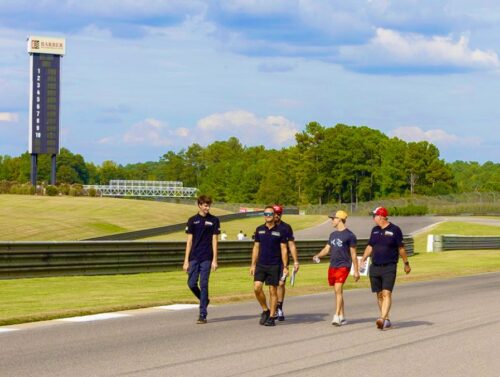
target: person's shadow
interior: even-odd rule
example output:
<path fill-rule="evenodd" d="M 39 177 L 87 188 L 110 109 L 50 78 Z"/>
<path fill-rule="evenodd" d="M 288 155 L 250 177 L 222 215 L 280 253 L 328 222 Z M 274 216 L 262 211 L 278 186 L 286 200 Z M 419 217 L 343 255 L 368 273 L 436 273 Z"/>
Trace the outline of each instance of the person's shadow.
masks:
<path fill-rule="evenodd" d="M 280 322 L 278 321 L 280 325 L 290 325 L 300 323 L 309 323 L 324 322 L 329 315 L 328 313 L 315 313 L 297 314 L 285 315 L 285 321 Z M 260 314 L 256 314 L 254 315 L 242 315 L 230 316 L 215 318 L 208 320 L 212 323 L 232 321 L 243 321 L 256 319 L 260 318 Z"/>

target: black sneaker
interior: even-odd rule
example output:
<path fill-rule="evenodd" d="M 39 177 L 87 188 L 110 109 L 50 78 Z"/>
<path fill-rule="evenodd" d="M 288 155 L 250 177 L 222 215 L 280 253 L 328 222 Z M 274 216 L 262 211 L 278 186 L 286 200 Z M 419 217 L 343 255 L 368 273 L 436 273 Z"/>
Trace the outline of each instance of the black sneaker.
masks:
<path fill-rule="evenodd" d="M 197 324 L 206 324 L 207 322 L 207 321 L 206 317 L 200 316 L 197 321 Z"/>
<path fill-rule="evenodd" d="M 270 317 L 270 310 L 265 310 L 267 311 L 263 311 L 261 315 L 260 322 L 259 320 L 260 325 L 264 325 L 266 322 Z"/>
<path fill-rule="evenodd" d="M 275 326 L 275 319 L 273 317 L 269 317 L 271 318 L 268 318 L 264 325 L 265 326 Z"/>

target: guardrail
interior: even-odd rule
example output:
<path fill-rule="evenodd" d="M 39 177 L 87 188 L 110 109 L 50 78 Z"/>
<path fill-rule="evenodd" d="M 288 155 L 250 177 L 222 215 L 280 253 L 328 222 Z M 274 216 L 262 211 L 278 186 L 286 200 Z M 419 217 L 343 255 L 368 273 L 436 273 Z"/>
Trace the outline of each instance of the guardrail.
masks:
<path fill-rule="evenodd" d="M 0 279 L 7 279 L 33 277 L 46 277 L 76 275 L 92 275 L 125 274 L 164 271 L 175 268 L 181 268 L 184 258 L 185 242 L 152 241 L 72 241 L 70 242 L 0 242 Z M 250 264 L 253 241 L 220 241 L 219 246 L 219 264 Z M 312 256 L 321 250 L 325 244 L 325 240 L 305 240 L 296 242 L 300 261 L 310 261 Z M 406 248 L 409 254 L 413 254 L 413 238 L 405 237 Z M 367 239 L 358 239 L 358 254 L 362 254 L 366 246 Z"/>
<path fill-rule="evenodd" d="M 180 224 L 176 224 L 165 226 L 145 229 L 136 231 L 126 232 L 104 236 L 86 239 L 85 241 L 101 241 L 134 240 L 163 235 L 184 230 L 186 226 L 185 222 Z M 221 222 L 250 217 L 262 216 L 263 212 L 261 211 L 256 211 L 252 212 L 243 212 L 217 216 Z M 283 214 L 298 214 L 298 209 L 285 209 Z"/>
<path fill-rule="evenodd" d="M 448 235 L 428 235 L 427 250 L 429 252 L 437 251 L 435 252 L 450 250 L 463 250 L 500 249 L 500 236 L 470 236 Z"/>

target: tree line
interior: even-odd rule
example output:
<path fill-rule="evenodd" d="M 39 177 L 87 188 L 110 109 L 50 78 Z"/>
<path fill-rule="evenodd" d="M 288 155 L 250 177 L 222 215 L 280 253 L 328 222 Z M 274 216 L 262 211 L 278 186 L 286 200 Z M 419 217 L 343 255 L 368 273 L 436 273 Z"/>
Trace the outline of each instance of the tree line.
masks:
<path fill-rule="evenodd" d="M 381 198 L 409 196 L 413 194 L 430 195 L 441 195 L 450 193 L 500 191 L 500 164 L 492 162 L 483 163 L 458 161 L 447 163 L 441 158 L 437 146 L 427 142 L 406 142 L 395 137 L 391 138 L 376 129 L 338 124 L 333 127 L 326 127 L 316 122 L 310 122 L 303 132 L 297 133 L 295 145 L 278 150 L 267 149 L 263 146 L 245 147 L 237 138 L 232 137 L 225 141 L 216 141 L 205 147 L 195 143 L 178 152 L 168 151 L 156 161 L 122 165 L 106 160 L 100 165 L 85 161 L 83 156 L 62 148 L 57 159 L 56 181 L 61 184 L 107 184 L 112 179 L 157 180 L 182 181 L 185 187 L 195 187 L 222 202 L 247 203 L 319 204 L 367 201 Z M 0 181 L 24 184 L 30 181 L 30 156 L 27 152 L 18 157 L 0 156 Z M 40 155 L 38 177 L 40 182 L 48 182 L 50 174 L 50 156 Z"/>

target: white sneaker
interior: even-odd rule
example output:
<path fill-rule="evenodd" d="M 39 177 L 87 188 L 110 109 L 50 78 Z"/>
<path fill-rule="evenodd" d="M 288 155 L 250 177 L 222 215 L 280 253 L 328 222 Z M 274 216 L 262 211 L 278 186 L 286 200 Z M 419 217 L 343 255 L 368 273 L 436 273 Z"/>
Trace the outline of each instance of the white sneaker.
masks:
<path fill-rule="evenodd" d="M 332 325 L 336 326 L 340 326 L 341 324 L 341 323 L 340 319 L 338 315 L 335 315 L 333 316 Z"/>
<path fill-rule="evenodd" d="M 348 323 L 346 319 L 343 317 L 339 317 L 340 321 L 340 325 L 346 325 Z"/>

